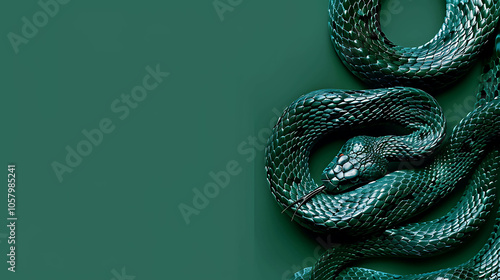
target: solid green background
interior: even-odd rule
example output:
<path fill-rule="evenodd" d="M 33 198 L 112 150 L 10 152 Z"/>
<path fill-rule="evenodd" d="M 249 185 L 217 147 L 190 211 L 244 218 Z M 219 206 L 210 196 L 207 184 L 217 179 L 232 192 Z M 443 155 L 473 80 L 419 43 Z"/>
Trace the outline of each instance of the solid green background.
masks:
<path fill-rule="evenodd" d="M 23 17 L 30 19 L 41 9 L 36 0 L 2 3 L 1 50 L 3 96 L 1 114 L 3 130 L 1 156 L 5 169 L 9 163 L 17 164 L 17 273 L 7 272 L 6 219 L 7 215 L 6 186 L 0 204 L 0 248 L 2 264 L 0 279 L 119 279 L 122 272 L 137 279 L 258 279 L 281 280 L 312 260 L 319 245 L 314 235 L 302 229 L 281 214 L 268 189 L 263 166 L 263 145 L 277 113 L 302 94 L 321 88 L 361 89 L 365 86 L 347 71 L 336 56 L 329 40 L 327 24 L 327 1 L 228 1 L 236 6 L 219 17 L 212 1 L 71 1 L 60 8 L 16 54 L 8 38 L 9 31 L 22 35 Z M 437 32 L 444 16 L 444 1 L 426 0 L 393 0 L 396 10 L 389 8 L 390 1 L 383 1 L 383 10 L 391 11 L 385 18 L 383 29 L 394 42 L 409 46 L 425 43 Z M 456 265 L 469 258 L 482 246 L 489 233 L 490 227 L 459 252 L 421 262 L 397 260 L 378 260 L 362 263 L 370 267 L 398 273 L 416 273 Z M 437 97 L 452 125 L 472 108 L 467 100 L 474 96 L 480 68 L 476 67 L 456 85 L 438 93 Z M 75 167 L 59 181 L 52 167 L 54 161 L 64 164 L 68 145 L 74 149 L 85 138 L 81 131 L 96 129 L 103 118 L 109 118 L 116 127 Z M 171 74 L 121 121 L 110 105 L 143 81 L 147 65 Z M 216 181 L 210 174 L 226 170 L 228 164 L 238 164 L 225 186 L 204 201 L 195 194 Z M 319 150 L 312 162 L 316 178 L 335 153 L 339 142 Z M 185 219 L 178 208 L 182 205 L 194 208 L 193 200 L 202 206 Z M 435 216 L 444 211 L 453 201 L 443 207 Z"/>

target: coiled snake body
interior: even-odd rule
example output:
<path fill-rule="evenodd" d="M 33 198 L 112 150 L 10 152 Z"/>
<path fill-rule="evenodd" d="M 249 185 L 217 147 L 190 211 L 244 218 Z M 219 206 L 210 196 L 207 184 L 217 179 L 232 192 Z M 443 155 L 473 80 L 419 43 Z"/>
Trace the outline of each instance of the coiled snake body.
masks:
<path fill-rule="evenodd" d="M 500 139 L 500 60 L 500 33 L 496 38 L 495 52 L 482 77 L 475 110 L 471 112 L 457 125 L 448 139 L 444 141 L 445 121 L 441 108 L 434 98 L 421 90 L 404 86 L 425 88 L 442 87 L 454 80 L 469 67 L 473 59 L 489 40 L 498 20 L 500 5 L 497 1 L 479 0 L 448 0 L 445 22 L 439 32 L 428 44 L 415 48 L 404 48 L 393 45 L 381 31 L 377 16 L 380 8 L 379 1 L 331 0 L 329 9 L 332 40 L 339 57 L 353 73 L 371 85 L 392 87 L 367 90 L 319 90 L 302 96 L 287 108 L 276 125 L 266 147 L 266 170 L 272 193 L 280 205 L 302 225 L 317 232 L 339 232 L 360 236 L 359 241 L 328 250 L 314 266 L 295 274 L 296 279 L 500 279 L 500 209 L 498 212 L 494 231 L 485 247 L 470 261 L 457 267 L 420 275 L 399 276 L 361 268 L 347 267 L 354 260 L 367 257 L 390 256 L 426 256 L 443 252 L 463 242 L 484 222 L 495 201 L 495 184 L 500 155 L 493 145 Z M 406 135 L 393 135 L 377 137 L 359 136 L 348 141 L 324 171 L 322 177 L 323 185 L 318 186 L 312 178 L 309 169 L 309 156 L 314 145 L 326 135 L 340 131 L 345 128 L 370 126 L 381 122 L 400 125 L 410 132 Z M 466 190 L 458 204 L 446 215 L 436 220 L 399 226 L 402 222 L 427 209 L 452 191 L 455 185 L 463 179 L 468 179 Z M 423 167 L 410 170 L 399 170 L 386 174 L 389 162 L 425 158 L 432 154 L 434 160 Z"/>

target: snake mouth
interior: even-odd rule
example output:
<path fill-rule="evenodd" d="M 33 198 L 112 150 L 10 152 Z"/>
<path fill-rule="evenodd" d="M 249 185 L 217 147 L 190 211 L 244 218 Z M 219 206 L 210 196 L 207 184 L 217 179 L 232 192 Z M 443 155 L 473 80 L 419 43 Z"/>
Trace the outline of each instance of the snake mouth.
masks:
<path fill-rule="evenodd" d="M 335 175 L 334 171 L 330 169 L 329 171 L 325 172 L 321 175 L 321 180 L 328 191 L 332 192 L 338 190 L 340 190 L 339 186 L 340 182 L 338 178 Z"/>
<path fill-rule="evenodd" d="M 281 213 L 283 213 L 291 207 L 297 204 L 299 204 L 296 208 L 292 216 L 291 220 L 293 221 L 295 216 L 297 212 L 300 208 L 303 205 L 313 197 L 318 194 L 324 191 L 326 188 L 323 184 L 315 189 L 298 199 L 284 208 Z"/>
<path fill-rule="evenodd" d="M 333 194 L 338 194 L 346 192 L 357 188 L 367 183 L 358 179 L 356 180 L 346 181 L 342 181 L 337 178 L 338 177 L 332 176 L 328 176 L 331 174 L 327 173 L 326 173 L 322 175 L 322 179 L 323 185 L 328 193 Z"/>

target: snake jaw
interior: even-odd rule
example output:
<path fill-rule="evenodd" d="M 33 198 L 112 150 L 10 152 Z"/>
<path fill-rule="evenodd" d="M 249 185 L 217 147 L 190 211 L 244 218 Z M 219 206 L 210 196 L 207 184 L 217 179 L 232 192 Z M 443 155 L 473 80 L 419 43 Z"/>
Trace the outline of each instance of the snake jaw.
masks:
<path fill-rule="evenodd" d="M 281 213 L 283 213 L 291 207 L 297 204 L 299 204 L 295 210 L 292 216 L 291 221 L 293 221 L 296 214 L 299 208 L 303 205 L 313 197 L 326 189 L 326 188 L 323 184 L 312 191 L 298 199 L 284 208 Z"/>

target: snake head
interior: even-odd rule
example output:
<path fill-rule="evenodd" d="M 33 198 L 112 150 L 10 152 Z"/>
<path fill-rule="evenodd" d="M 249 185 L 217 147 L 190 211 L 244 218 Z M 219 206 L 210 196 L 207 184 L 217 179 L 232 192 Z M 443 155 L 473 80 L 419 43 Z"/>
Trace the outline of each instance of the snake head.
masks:
<path fill-rule="evenodd" d="M 339 193 L 368 182 L 378 179 L 387 173 L 389 161 L 382 156 L 378 151 L 378 142 L 376 137 L 366 136 L 357 136 L 348 140 L 341 149 L 339 153 L 324 170 L 321 179 L 328 192 L 335 193 Z"/>

